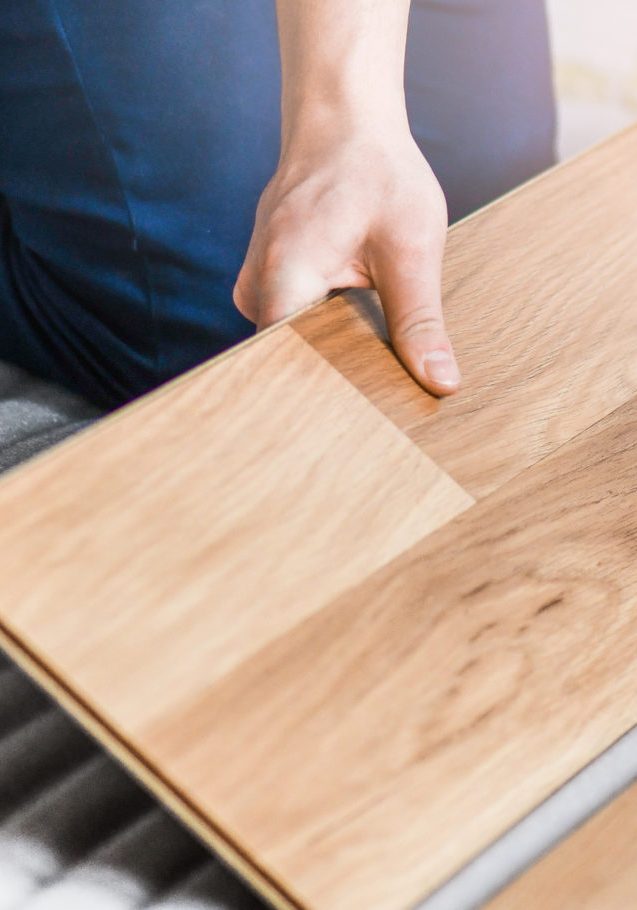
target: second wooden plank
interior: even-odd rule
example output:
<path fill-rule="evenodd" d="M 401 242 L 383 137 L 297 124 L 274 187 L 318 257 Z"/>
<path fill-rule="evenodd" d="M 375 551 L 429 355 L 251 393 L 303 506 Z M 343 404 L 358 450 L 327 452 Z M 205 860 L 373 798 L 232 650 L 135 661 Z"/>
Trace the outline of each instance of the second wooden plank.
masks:
<path fill-rule="evenodd" d="M 633 785 L 623 794 L 608 805 L 488 904 L 488 910 L 601 910 L 630 910 L 637 906 L 637 785 Z"/>
<path fill-rule="evenodd" d="M 633 667 L 637 644 L 637 488 L 635 480 L 637 401 L 632 402 L 374 574 L 370 579 L 273 641 L 199 696 L 135 726 L 134 739 L 205 812 L 214 813 L 251 854 L 259 857 L 279 881 L 293 886 L 307 908 L 394 910 L 413 905 L 503 832 L 637 721 L 637 685 Z"/>

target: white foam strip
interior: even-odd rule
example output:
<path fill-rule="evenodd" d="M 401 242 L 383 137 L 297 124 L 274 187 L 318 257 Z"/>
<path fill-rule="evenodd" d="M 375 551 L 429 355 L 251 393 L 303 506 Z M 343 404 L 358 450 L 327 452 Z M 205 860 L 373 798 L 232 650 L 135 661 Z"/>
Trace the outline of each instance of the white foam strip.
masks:
<path fill-rule="evenodd" d="M 417 910 L 476 910 L 558 843 L 614 798 L 637 778 L 637 727 L 633 727 L 630 731 L 584 768 L 529 814 L 465 866 L 434 893 L 418 905 Z"/>

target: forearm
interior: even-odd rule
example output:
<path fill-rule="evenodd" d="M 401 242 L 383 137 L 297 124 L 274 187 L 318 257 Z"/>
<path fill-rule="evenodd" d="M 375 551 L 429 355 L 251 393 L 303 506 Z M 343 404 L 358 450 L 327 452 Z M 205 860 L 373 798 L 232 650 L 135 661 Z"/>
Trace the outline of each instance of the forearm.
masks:
<path fill-rule="evenodd" d="M 251 242 L 234 290 L 235 304 L 260 329 L 325 296 L 334 288 L 375 288 L 380 296 L 394 350 L 415 379 L 437 395 L 450 394 L 460 386 L 459 372 L 442 318 L 441 265 L 448 223 L 443 192 L 410 132 L 404 97 L 404 62 L 410 0 L 277 0 L 283 79 L 282 104 L 282 150 L 278 168 L 260 198 Z"/>
<path fill-rule="evenodd" d="M 406 126 L 403 79 L 405 47 L 410 0 L 281 0 L 277 0 L 282 67 L 282 133 L 283 153 L 302 131 L 320 129 L 323 123 L 326 129 L 350 128 L 351 124 L 372 125 L 377 129 Z"/>

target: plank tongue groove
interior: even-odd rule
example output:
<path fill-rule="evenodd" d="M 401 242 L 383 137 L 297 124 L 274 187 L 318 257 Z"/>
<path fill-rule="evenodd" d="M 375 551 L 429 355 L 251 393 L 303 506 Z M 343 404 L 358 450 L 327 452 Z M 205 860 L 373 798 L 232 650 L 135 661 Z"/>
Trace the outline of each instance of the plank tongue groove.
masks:
<path fill-rule="evenodd" d="M 374 328 L 374 300 L 331 301 L 184 377 L 0 481 L 0 637 L 20 661 L 176 811 L 279 906 L 317 910 L 403 910 L 417 902 L 637 720 L 637 689 L 632 671 L 637 637 L 636 358 L 637 129 L 489 207 L 450 232 L 446 282 L 449 318 L 464 359 L 465 391 L 453 401 L 435 402 L 406 377 Z"/>

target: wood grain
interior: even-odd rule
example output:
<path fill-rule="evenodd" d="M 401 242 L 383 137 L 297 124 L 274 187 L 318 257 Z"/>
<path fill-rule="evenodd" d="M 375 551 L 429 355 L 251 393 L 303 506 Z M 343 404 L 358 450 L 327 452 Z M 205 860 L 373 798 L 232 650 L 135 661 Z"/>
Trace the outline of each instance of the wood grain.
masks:
<path fill-rule="evenodd" d="M 341 300 L 329 303 L 192 372 L 0 481 L 0 637 L 24 666 L 163 799 L 280 907 L 310 910 L 402 910 L 420 899 L 637 720 L 637 687 L 630 669 L 637 642 L 637 516 L 634 256 L 637 229 L 631 168 L 637 133 L 631 132 L 485 210 L 454 230 L 448 261 L 455 277 L 451 318 L 463 323 L 473 367 L 463 397 L 441 405 L 408 380 L 372 331 Z"/>
<path fill-rule="evenodd" d="M 223 808 L 223 825 L 312 908 L 384 910 L 412 906 L 637 721 L 637 698 L 633 659 L 637 649 L 637 401 L 633 401 L 370 577 L 358 587 L 280 637 L 231 674 L 178 707 L 180 737 L 175 737 L 175 717 L 136 725 L 135 739 L 207 812 Z M 217 763 L 214 776 L 208 772 L 213 755 Z"/>
<path fill-rule="evenodd" d="M 637 905 L 637 785 L 633 785 L 528 871 L 488 905 L 489 910 L 526 910 L 537 907 L 543 910 L 630 910 Z"/>
<path fill-rule="evenodd" d="M 444 268 L 443 296 L 448 326 L 458 354 L 464 381 L 462 394 L 441 404 L 427 396 L 414 394 L 414 386 L 387 346 L 383 321 L 375 293 L 355 292 L 303 314 L 293 327 L 476 498 L 484 496 L 637 393 L 637 327 L 635 238 L 637 233 L 637 127 L 530 184 L 450 229 Z"/>
<path fill-rule="evenodd" d="M 164 711 L 200 686 L 229 671 L 270 640 L 473 503 L 472 499 L 288 327 L 247 348 L 242 358 L 229 358 L 199 374 L 198 382 L 174 386 L 172 395 L 151 401 L 135 422 L 144 432 L 125 434 L 123 423 L 108 425 L 88 436 L 69 458 L 44 459 L 0 489 L 0 562 L 7 621 L 37 622 L 40 645 L 51 659 L 62 647 L 64 674 L 74 674 L 76 667 L 92 667 L 92 683 L 110 701 L 119 685 L 129 719 Z M 10 573 L 16 563 L 30 566 L 28 573 Z M 224 419 L 230 401 L 233 419 Z M 143 654 L 143 678 L 137 674 Z M 20 508 L 26 496 L 32 506 Z"/>
<path fill-rule="evenodd" d="M 66 606 L 75 621 L 64 625 L 44 599 L 3 611 L 12 636 L 46 659 L 117 736 L 190 805 L 268 873 L 284 894 L 293 894 L 296 906 L 313 908 L 404 908 L 413 904 L 635 722 L 637 691 L 631 664 L 637 643 L 637 486 L 635 468 L 637 401 L 633 401 L 316 613 L 279 634 L 224 675 L 193 673 L 186 653 L 176 667 L 154 669 L 155 698 L 130 711 L 139 687 L 148 686 L 147 655 L 160 646 L 169 663 L 175 658 L 170 637 L 189 634 L 174 625 L 160 644 L 154 618 L 147 615 L 147 637 L 136 646 L 137 663 L 119 663 L 138 624 L 126 601 L 119 603 L 120 637 L 105 640 L 96 674 L 93 658 L 83 656 L 83 634 L 102 620 L 89 601 L 85 618 L 73 598 Z M 7 533 L 0 549 L 1 577 L 11 578 L 13 565 L 32 565 L 30 588 L 41 557 L 24 536 L 10 549 Z M 179 700 L 166 691 L 165 680 L 179 681 Z"/>

